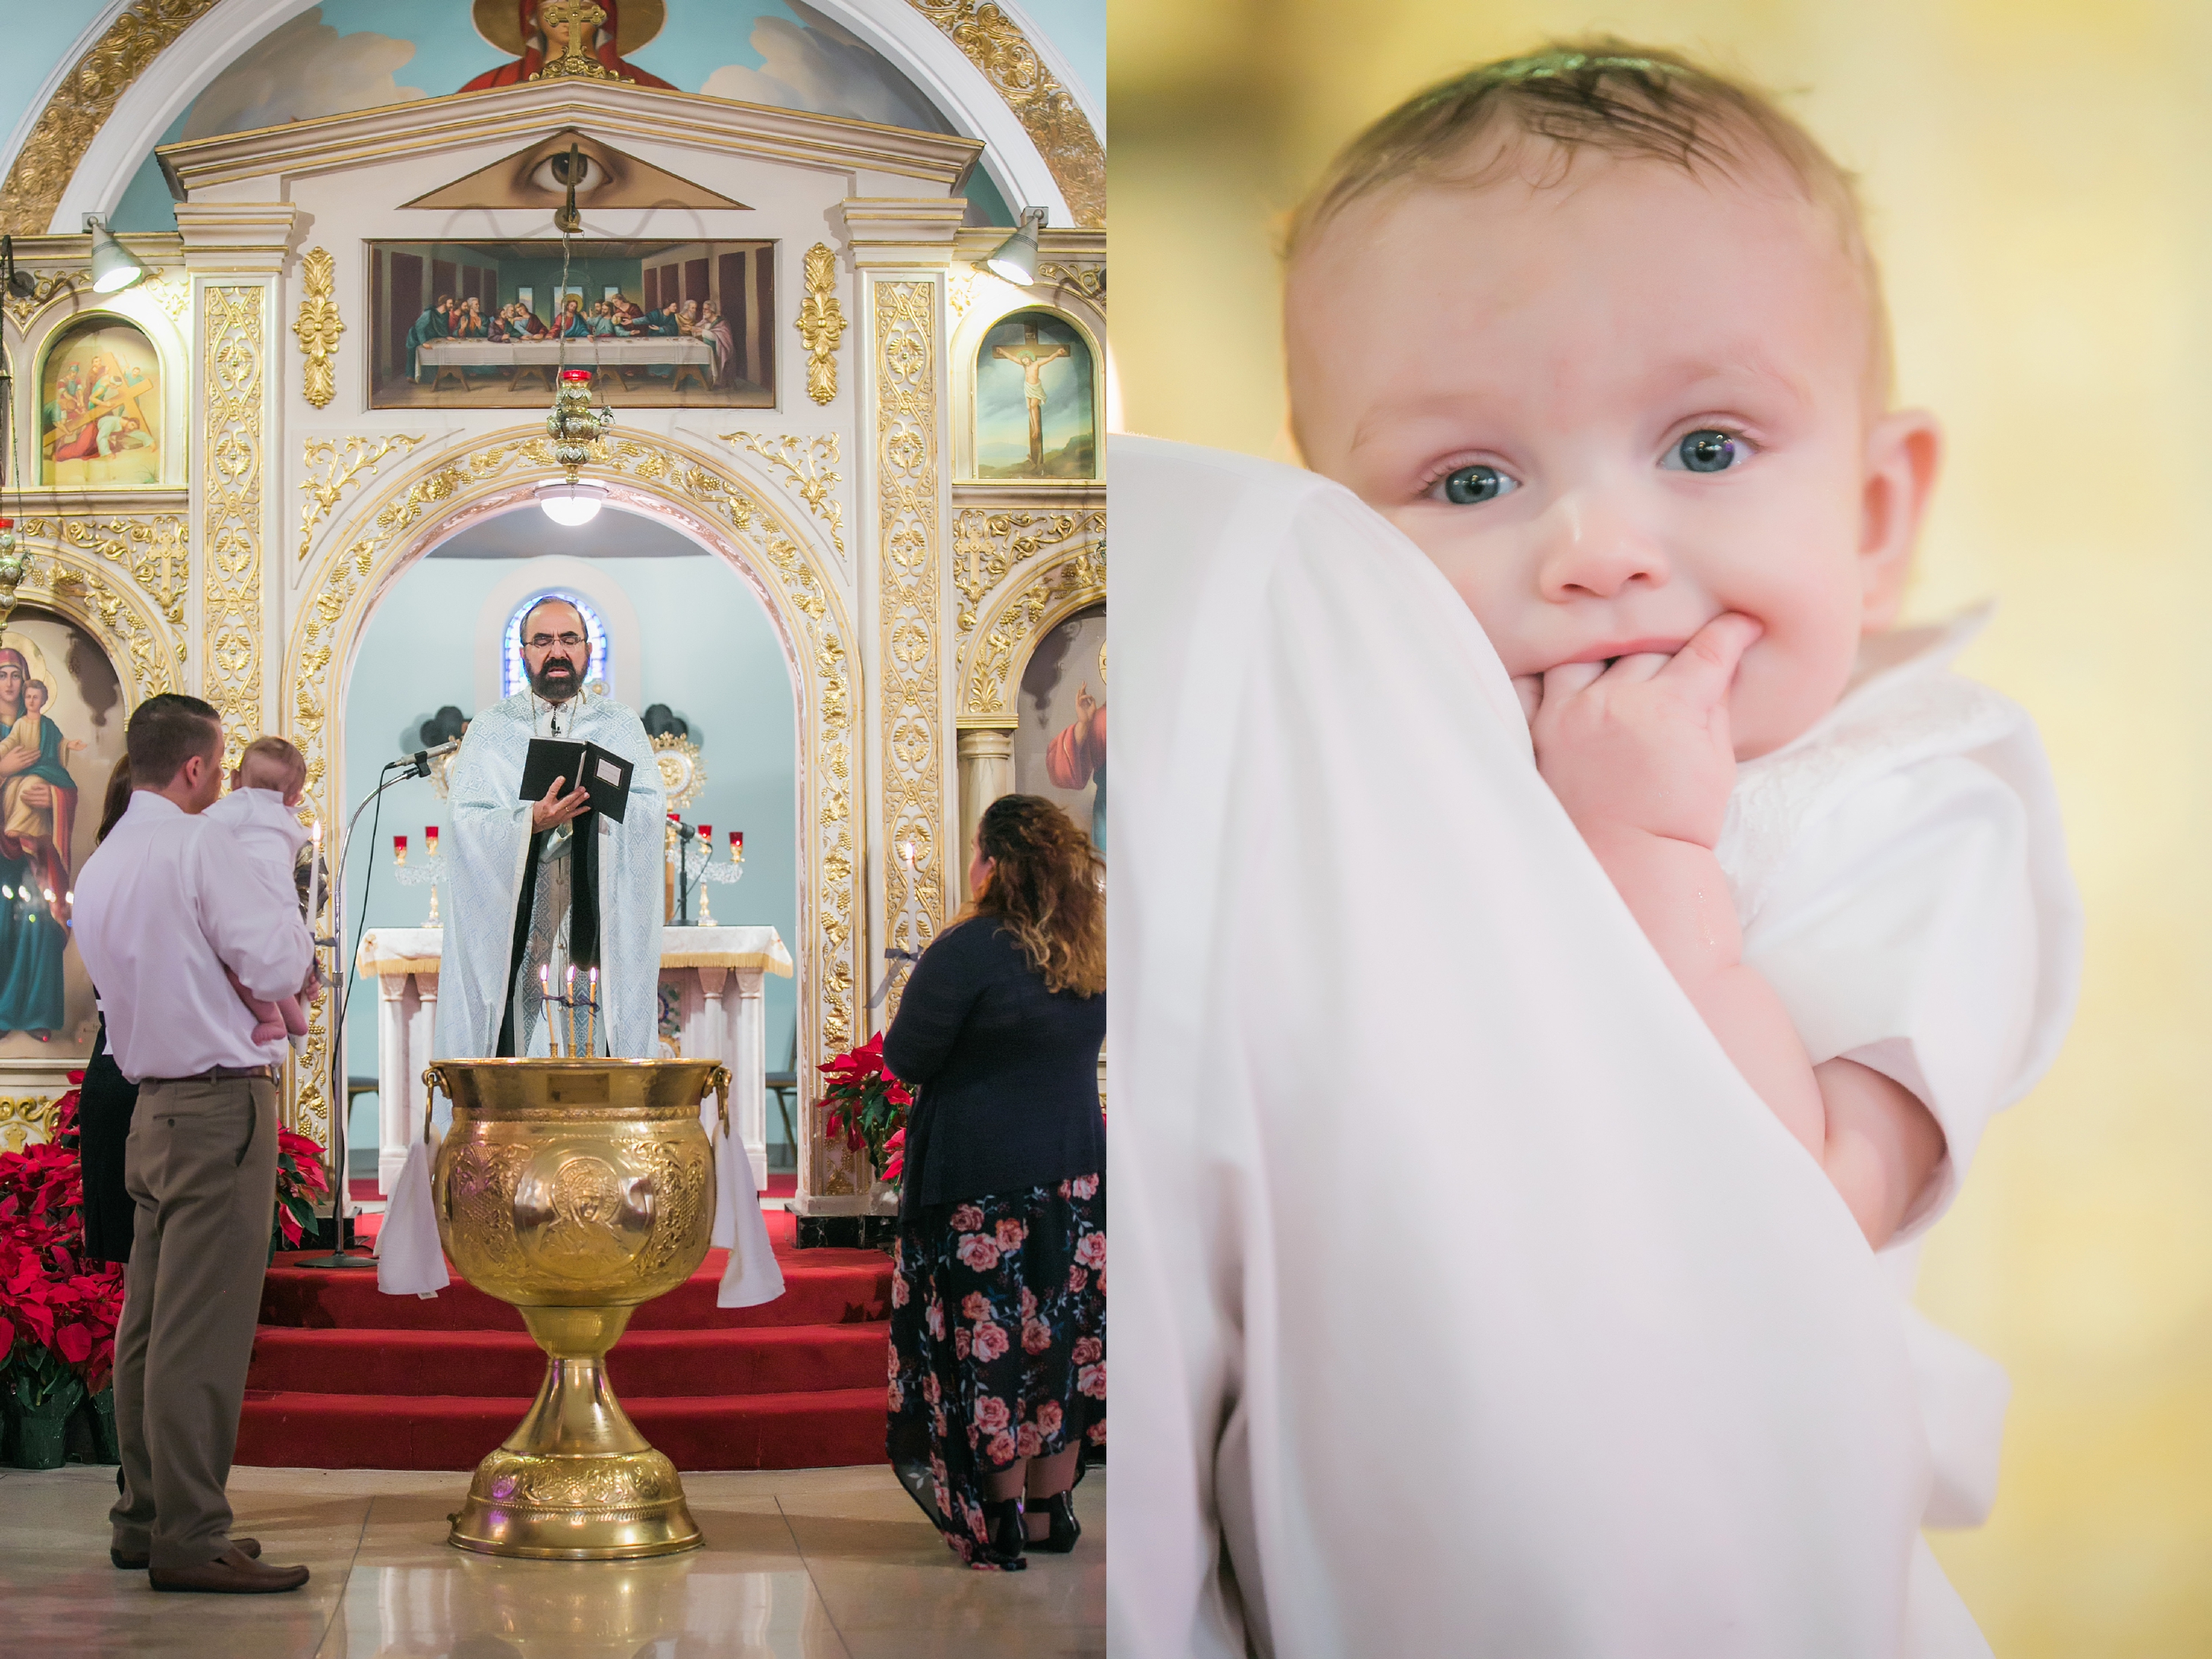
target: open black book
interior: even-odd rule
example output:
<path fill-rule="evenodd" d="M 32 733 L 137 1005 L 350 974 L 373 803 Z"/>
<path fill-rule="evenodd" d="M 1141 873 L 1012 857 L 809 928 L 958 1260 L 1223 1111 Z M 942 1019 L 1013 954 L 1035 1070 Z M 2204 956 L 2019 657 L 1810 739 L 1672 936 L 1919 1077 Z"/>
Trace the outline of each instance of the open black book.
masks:
<path fill-rule="evenodd" d="M 592 810 L 617 823 L 623 822 L 633 769 L 630 762 L 592 743 L 534 737 L 529 744 L 519 794 L 520 799 L 536 803 L 558 779 L 565 793 L 580 783 L 590 793 Z"/>

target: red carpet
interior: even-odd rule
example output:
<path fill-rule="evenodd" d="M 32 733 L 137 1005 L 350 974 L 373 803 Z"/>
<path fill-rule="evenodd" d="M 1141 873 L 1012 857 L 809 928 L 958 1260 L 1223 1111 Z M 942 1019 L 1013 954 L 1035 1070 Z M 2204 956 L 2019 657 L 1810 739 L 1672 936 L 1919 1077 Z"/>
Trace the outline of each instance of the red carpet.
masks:
<path fill-rule="evenodd" d="M 301 1269 L 283 1255 L 268 1274 L 235 1461 L 246 1465 L 468 1470 L 514 1428 L 536 1391 L 545 1362 L 515 1310 L 458 1280 L 433 1300 L 382 1295 L 371 1271 Z M 786 1278 L 786 1294 L 763 1307 L 725 1310 L 714 1306 L 726 1254 L 717 1249 L 685 1285 L 639 1309 L 608 1363 L 611 1378 L 632 1419 L 682 1469 L 785 1468 L 882 1462 L 890 1262 L 879 1250 L 793 1249 L 794 1222 L 786 1212 L 768 1212 L 768 1228 Z"/>

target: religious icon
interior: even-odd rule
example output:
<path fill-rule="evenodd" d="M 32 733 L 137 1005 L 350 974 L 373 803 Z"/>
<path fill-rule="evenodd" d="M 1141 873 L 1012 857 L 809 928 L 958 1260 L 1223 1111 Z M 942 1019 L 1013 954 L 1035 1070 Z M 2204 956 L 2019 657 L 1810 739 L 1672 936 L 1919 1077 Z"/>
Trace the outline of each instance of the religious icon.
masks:
<path fill-rule="evenodd" d="M 147 336 L 131 324 L 105 318 L 71 330 L 49 348 L 41 376 L 40 482 L 46 485 L 82 488 L 143 486 L 161 482 L 161 399 L 160 360 Z"/>
<path fill-rule="evenodd" d="M 1002 319 L 988 331 L 978 351 L 975 376 L 975 468 L 981 478 L 1088 478 L 1096 477 L 1092 361 L 1090 348 L 1079 331 L 1057 313 L 1024 310 Z"/>
<path fill-rule="evenodd" d="M 370 242 L 370 406 L 379 408 L 542 408 L 550 398 L 556 368 L 592 369 L 594 396 L 618 407 L 772 407 L 775 402 L 774 243 L 766 241 L 575 241 L 568 250 L 566 278 L 559 241 Z"/>
<path fill-rule="evenodd" d="M 74 876 L 93 848 L 100 799 L 122 745 L 121 690 L 112 664 L 89 635 L 60 617 L 26 609 L 0 635 L 0 1054 L 86 1053 L 94 1012 L 92 988 L 70 947 L 69 923 Z"/>
<path fill-rule="evenodd" d="M 1023 675 L 1019 703 L 1022 721 L 1014 738 L 1016 791 L 1044 796 L 1065 808 L 1103 854 L 1106 847 L 1107 630 L 1105 606 L 1089 607 L 1062 621 L 1040 641 Z"/>
<path fill-rule="evenodd" d="M 665 20 L 665 0 L 475 0 L 473 15 L 477 32 L 498 49 L 515 55 L 516 60 L 474 77 L 459 89 L 465 92 L 512 85 L 520 82 L 553 81 L 573 77 L 623 82 L 672 90 L 669 83 L 624 61 L 626 54 L 639 50 L 659 33 Z"/>

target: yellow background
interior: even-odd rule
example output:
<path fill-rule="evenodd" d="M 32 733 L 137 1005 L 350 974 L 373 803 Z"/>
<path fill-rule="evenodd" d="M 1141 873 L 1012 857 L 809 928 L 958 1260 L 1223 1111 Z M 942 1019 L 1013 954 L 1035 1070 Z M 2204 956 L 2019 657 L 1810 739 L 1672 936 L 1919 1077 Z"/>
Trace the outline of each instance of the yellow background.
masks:
<path fill-rule="evenodd" d="M 2069 1043 L 2045 1084 L 1994 1123 L 1960 1202 L 1930 1241 L 1919 1297 L 1929 1314 L 2005 1362 L 2016 1385 L 1996 1511 L 1981 1531 L 1932 1534 L 1939 1557 L 2005 1659 L 2212 1654 L 2212 981 L 2208 774 L 2212 720 L 2212 8 L 2183 0 L 1708 0 L 1617 6 L 1417 0 L 1111 0 L 1111 238 L 1121 426 L 1291 459 L 1283 433 L 1273 223 L 1341 141 L 1413 89 L 1464 65 L 1595 29 L 1685 49 L 1776 89 L 1839 160 L 1860 173 L 1895 319 L 1901 398 L 1942 416 L 1949 455 L 1917 574 L 1912 614 L 1933 617 L 1995 595 L 2000 613 L 1963 666 L 2026 704 L 2042 726 L 2057 771 L 2089 926 L 2083 1000 Z"/>

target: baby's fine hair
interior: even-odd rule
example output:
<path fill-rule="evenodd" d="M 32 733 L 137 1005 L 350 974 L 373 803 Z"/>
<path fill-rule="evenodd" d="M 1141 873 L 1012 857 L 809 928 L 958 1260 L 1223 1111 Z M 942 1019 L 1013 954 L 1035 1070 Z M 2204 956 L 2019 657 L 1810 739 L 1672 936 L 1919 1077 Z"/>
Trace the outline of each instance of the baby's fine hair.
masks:
<path fill-rule="evenodd" d="M 273 788 L 284 794 L 305 785 L 308 769 L 303 755 L 291 742 L 276 736 L 264 736 L 249 744 L 241 754 L 239 769 L 241 787 Z"/>
<path fill-rule="evenodd" d="M 1289 220 L 1283 252 L 1291 260 L 1350 204 L 1404 180 L 1478 188 L 1498 180 L 1527 158 L 1510 140 L 1515 135 L 1547 141 L 1555 149 L 1549 171 L 1529 180 L 1539 186 L 1559 184 L 1579 150 L 1668 162 L 1687 172 L 1738 177 L 1763 161 L 1778 162 L 1811 202 L 1829 214 L 1863 288 L 1871 324 L 1869 381 L 1877 408 L 1887 403 L 1892 375 L 1889 327 L 1878 269 L 1868 245 L 1854 178 L 1765 93 L 1672 52 L 1606 37 L 1577 43 L 1556 43 L 1534 54 L 1486 64 L 1421 91 L 1380 118 L 1347 144 Z M 1495 135 L 1506 141 L 1486 151 L 1480 141 Z"/>
<path fill-rule="evenodd" d="M 51 688 L 42 680 L 33 678 L 27 682 L 26 690 L 36 689 L 41 696 L 48 701 L 52 700 Z"/>

